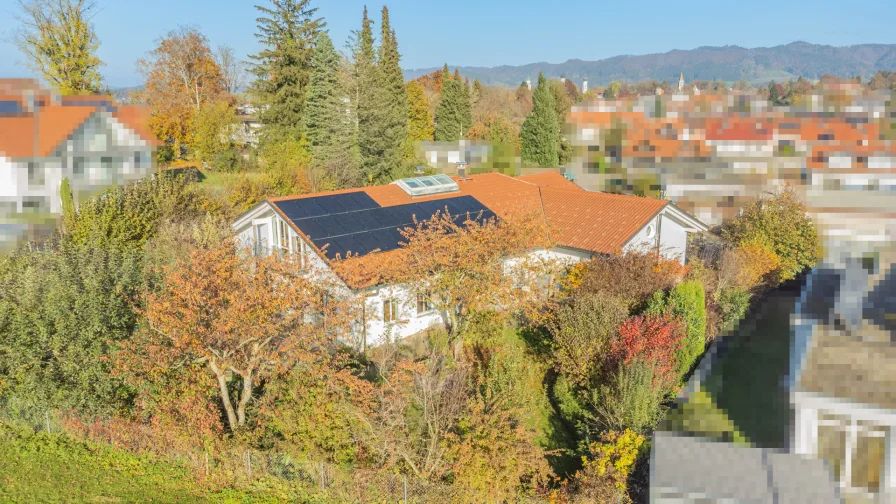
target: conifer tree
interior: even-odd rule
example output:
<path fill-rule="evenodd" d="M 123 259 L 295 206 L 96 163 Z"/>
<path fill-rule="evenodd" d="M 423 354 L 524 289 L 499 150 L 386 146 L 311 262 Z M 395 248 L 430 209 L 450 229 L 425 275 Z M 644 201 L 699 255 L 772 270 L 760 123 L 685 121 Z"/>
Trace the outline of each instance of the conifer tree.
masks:
<path fill-rule="evenodd" d="M 382 10 L 381 35 L 378 62 L 378 73 L 383 96 L 382 123 L 379 129 L 379 137 L 383 144 L 383 162 L 385 166 L 383 172 L 379 173 L 377 178 L 382 180 L 398 169 L 403 161 L 403 148 L 408 138 L 408 103 L 403 72 L 400 66 L 400 55 L 398 51 L 397 38 L 390 25 L 388 8 L 384 6 Z"/>
<path fill-rule="evenodd" d="M 257 38 L 263 48 L 257 55 L 249 56 L 255 61 L 249 70 L 256 76 L 251 91 L 261 104 L 267 106 L 260 114 L 259 118 L 263 125 L 263 134 L 266 140 L 297 140 L 301 137 L 303 108 L 311 69 L 311 57 L 314 39 L 325 24 L 322 18 L 314 18 L 317 9 L 309 7 L 310 0 L 270 0 L 271 7 L 255 5 L 262 17 L 257 18 Z"/>
<path fill-rule="evenodd" d="M 471 98 L 471 103 L 477 103 L 482 96 L 483 89 L 481 82 L 476 78 L 473 83 L 472 87 Z"/>
<path fill-rule="evenodd" d="M 459 90 L 456 80 L 452 78 L 446 63 L 442 73 L 441 95 L 439 103 L 436 110 L 435 125 L 435 139 L 440 142 L 451 141 L 456 141 L 460 136 L 460 123 L 458 115 Z"/>
<path fill-rule="evenodd" d="M 433 119 L 429 110 L 429 103 L 427 99 L 423 85 L 417 81 L 412 81 L 407 84 L 408 116 L 408 137 L 411 142 L 430 141 L 434 139 L 434 128 Z"/>
<path fill-rule="evenodd" d="M 533 109 L 526 118 L 521 128 L 522 159 L 524 163 L 532 163 L 542 167 L 555 167 L 559 164 L 558 150 L 560 130 L 555 109 L 554 100 L 547 81 L 543 74 L 539 73 L 538 84 L 533 94 Z"/>
<path fill-rule="evenodd" d="M 347 94 L 340 76 L 340 58 L 334 47 L 330 38 L 326 31 L 321 31 L 317 36 L 311 62 L 312 68 L 309 80 L 304 119 L 307 138 L 311 145 L 312 155 L 316 160 L 322 160 L 329 156 L 334 149 L 343 150 L 346 146 L 349 122 L 345 111 Z"/>
<path fill-rule="evenodd" d="M 371 184 L 383 181 L 389 172 L 389 166 L 384 162 L 385 148 L 382 132 L 384 120 L 384 94 L 378 69 L 370 20 L 365 5 L 362 21 L 362 28 L 358 36 L 358 43 L 355 54 L 355 72 L 357 105 L 356 106 L 359 151 L 363 175 L 366 182 Z"/>
<path fill-rule="evenodd" d="M 453 77 L 448 73 L 447 64 L 443 72 L 443 80 L 441 92 L 441 99 L 436 111 L 435 136 L 437 141 L 456 141 L 463 137 L 465 133 L 472 125 L 472 109 L 469 89 L 460 78 L 457 68 Z"/>

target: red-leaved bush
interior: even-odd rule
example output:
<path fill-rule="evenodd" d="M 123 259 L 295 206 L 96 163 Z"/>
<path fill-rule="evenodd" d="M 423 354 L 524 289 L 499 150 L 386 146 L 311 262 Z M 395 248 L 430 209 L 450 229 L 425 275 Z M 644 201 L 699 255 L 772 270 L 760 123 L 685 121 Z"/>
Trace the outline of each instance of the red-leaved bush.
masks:
<path fill-rule="evenodd" d="M 677 386 L 679 378 L 676 371 L 677 357 L 680 351 L 684 334 L 684 325 L 679 318 L 668 315 L 648 315 L 631 317 L 620 325 L 616 338 L 612 341 L 610 351 L 610 362 L 617 366 L 629 364 L 634 358 L 640 358 L 654 365 L 654 385 L 670 391 Z"/>

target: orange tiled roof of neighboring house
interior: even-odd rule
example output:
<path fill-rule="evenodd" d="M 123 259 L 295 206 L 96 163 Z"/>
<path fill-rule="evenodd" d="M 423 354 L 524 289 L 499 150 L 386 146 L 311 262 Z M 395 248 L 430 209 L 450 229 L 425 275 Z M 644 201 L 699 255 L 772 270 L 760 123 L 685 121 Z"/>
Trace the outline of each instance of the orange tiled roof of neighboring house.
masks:
<path fill-rule="evenodd" d="M 51 106 L 41 107 L 39 114 L 22 117 L 0 117 L 0 152 L 9 157 L 45 157 L 51 155 L 56 148 L 64 141 L 88 118 L 96 111 L 96 107 L 68 106 Z"/>
<path fill-rule="evenodd" d="M 145 107 L 135 106 L 120 106 L 111 114 L 126 127 L 130 129 L 152 146 L 158 146 L 162 143 L 150 130 L 148 124 L 148 112 Z"/>
<path fill-rule="evenodd" d="M 724 120 L 706 120 L 706 140 L 711 141 L 767 141 L 772 139 L 774 132 L 774 124 L 770 121 L 762 119 L 748 118 L 731 118 Z"/>

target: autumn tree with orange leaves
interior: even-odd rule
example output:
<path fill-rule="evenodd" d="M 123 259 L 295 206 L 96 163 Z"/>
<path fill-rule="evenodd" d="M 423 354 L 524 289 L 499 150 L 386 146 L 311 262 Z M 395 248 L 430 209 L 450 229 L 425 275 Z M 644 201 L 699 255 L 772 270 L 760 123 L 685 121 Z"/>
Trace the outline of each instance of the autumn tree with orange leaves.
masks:
<path fill-rule="evenodd" d="M 135 94 L 137 98 L 149 106 L 151 115 L 149 125 L 153 133 L 161 140 L 173 142 L 176 155 L 181 145 L 189 145 L 193 139 L 193 121 L 208 104 L 227 97 L 226 85 L 222 71 L 215 60 L 207 38 L 195 28 L 181 26 L 158 41 L 158 46 L 137 62 L 137 69 L 146 78 L 143 90 Z"/>
<path fill-rule="evenodd" d="M 188 258 L 163 269 L 161 288 L 146 294 L 143 315 L 147 326 L 128 342 L 117 356 L 117 369 L 145 391 L 156 379 L 178 369 L 191 368 L 201 372 L 196 381 L 197 386 L 208 391 L 215 389 L 226 414 L 227 425 L 232 432 L 246 426 L 247 407 L 254 398 L 259 385 L 297 367 L 313 366 L 345 327 L 352 316 L 328 294 L 328 286 L 292 273 L 295 269 L 291 261 L 274 256 L 267 258 L 244 258 L 229 242 L 216 247 L 195 249 Z"/>
<path fill-rule="evenodd" d="M 484 218 L 478 213 L 455 219 L 446 212 L 439 212 L 430 218 L 401 231 L 404 238 L 401 248 L 385 257 L 374 266 L 368 261 L 347 261 L 341 270 L 343 274 L 367 276 L 365 281 L 409 288 L 412 296 L 422 295 L 440 315 L 452 341 L 465 332 L 471 314 L 495 310 L 497 316 L 505 316 L 520 310 L 547 293 L 554 283 L 551 277 L 560 271 L 560 265 L 545 256 L 526 253 L 550 248 L 549 235 L 540 214 L 520 214 L 509 219 Z M 376 269 L 377 278 L 369 276 Z"/>

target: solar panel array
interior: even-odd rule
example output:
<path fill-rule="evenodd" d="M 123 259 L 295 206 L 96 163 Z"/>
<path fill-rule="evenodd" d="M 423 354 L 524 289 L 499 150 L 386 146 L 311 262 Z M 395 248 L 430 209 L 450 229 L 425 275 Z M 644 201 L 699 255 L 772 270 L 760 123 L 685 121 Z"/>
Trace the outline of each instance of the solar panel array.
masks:
<path fill-rule="evenodd" d="M 465 220 L 468 214 L 475 219 L 488 219 L 494 217 L 494 213 L 473 197 L 467 195 L 432 201 L 426 201 L 382 208 L 367 193 L 359 192 L 346 193 L 273 202 L 328 258 L 345 257 L 349 252 L 353 255 L 363 255 L 375 250 L 386 251 L 397 249 L 404 239 L 399 230 L 413 225 L 415 216 L 418 221 L 427 220 L 437 212 L 448 212 L 458 222 Z"/>

